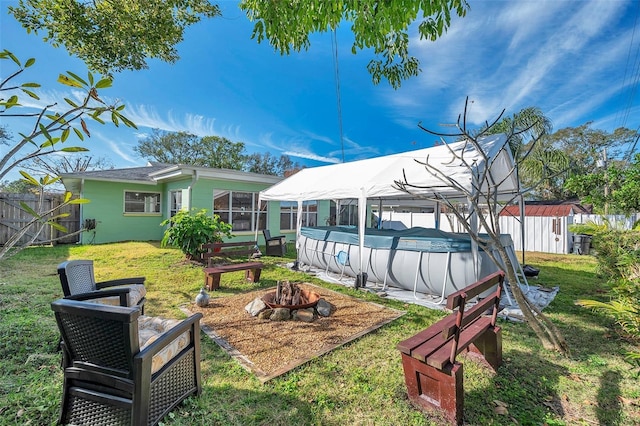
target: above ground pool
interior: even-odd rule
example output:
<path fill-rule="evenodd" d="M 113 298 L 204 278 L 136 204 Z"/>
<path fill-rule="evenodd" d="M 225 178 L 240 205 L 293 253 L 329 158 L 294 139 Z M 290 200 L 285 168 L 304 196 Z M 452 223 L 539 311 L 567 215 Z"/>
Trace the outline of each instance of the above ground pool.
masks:
<path fill-rule="evenodd" d="M 446 296 L 467 286 L 476 281 L 475 264 L 472 252 L 471 238 L 468 234 L 450 233 L 435 229 L 421 228 L 412 228 L 404 230 L 365 229 L 363 263 L 363 272 L 367 273 L 368 282 L 374 282 L 420 293 L 435 295 Z M 358 229 L 354 227 L 302 227 L 297 261 L 342 275 L 355 277 L 359 271 L 359 252 Z M 484 277 L 499 269 L 484 251 L 479 250 L 478 263 L 478 277 Z M 509 235 L 501 235 L 501 242 L 505 247 L 514 245 Z"/>

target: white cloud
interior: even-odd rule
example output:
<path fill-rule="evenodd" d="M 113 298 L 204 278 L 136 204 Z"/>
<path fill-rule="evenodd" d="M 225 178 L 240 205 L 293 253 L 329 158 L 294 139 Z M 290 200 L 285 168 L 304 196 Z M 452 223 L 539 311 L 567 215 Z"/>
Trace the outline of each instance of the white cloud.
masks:
<path fill-rule="evenodd" d="M 139 159 L 134 158 L 131 153 L 130 155 L 131 150 L 129 147 L 123 146 L 125 144 L 119 144 L 115 142 L 112 138 L 104 136 L 101 132 L 92 132 L 92 139 L 98 139 L 107 145 L 109 150 L 123 160 L 127 162 L 132 164 L 136 164 L 140 162 Z M 129 152 L 125 152 L 126 148 Z"/>
<path fill-rule="evenodd" d="M 288 150 L 283 153 L 291 157 L 311 160 L 321 162 L 333 164 L 340 163 L 341 161 L 340 159 L 333 157 L 329 157 L 316 154 L 310 152 L 294 151 L 290 151 Z"/>
<path fill-rule="evenodd" d="M 259 138 L 260 146 L 280 153 L 292 157 L 333 164 L 342 162 L 344 152 L 345 162 L 354 159 L 365 158 L 370 156 L 379 154 L 377 147 L 372 144 L 365 145 L 361 145 L 346 135 L 343 136 L 343 144 L 328 136 L 316 133 L 307 129 L 297 131 L 290 129 L 286 129 L 286 133 L 291 134 L 288 136 L 283 136 L 279 138 L 272 132 L 262 134 Z M 322 151 L 324 154 L 317 153 Z"/>
<path fill-rule="evenodd" d="M 300 135 L 304 136 L 308 139 L 312 141 L 316 141 L 324 143 L 328 145 L 334 145 L 334 147 L 337 143 L 333 138 L 326 136 L 318 134 L 307 129 L 300 131 Z"/>
<path fill-rule="evenodd" d="M 467 118 L 471 125 L 479 125 L 495 118 L 504 108 L 509 116 L 527 106 L 539 106 L 546 113 L 558 111 L 558 99 L 562 99 L 567 110 L 573 110 L 572 114 L 563 114 L 562 120 L 570 118 L 578 120 L 611 98 L 603 94 L 613 95 L 611 74 L 626 56 L 631 32 L 615 29 L 629 4 L 622 2 L 600 1 L 582 2 L 553 1 L 543 2 L 504 2 L 474 3 L 465 18 L 454 18 L 450 30 L 435 42 L 412 40 L 416 55 L 420 58 L 423 71 L 418 78 L 405 82 L 399 91 L 388 90 L 379 95 L 384 98 L 395 122 L 410 129 L 416 110 L 435 121 L 454 121 L 463 110 L 466 96 L 471 100 Z M 583 93 L 584 99 L 577 95 Z"/>
<path fill-rule="evenodd" d="M 347 136 L 344 136 L 344 151 L 345 157 L 353 159 L 359 159 L 368 158 L 372 156 L 379 155 L 380 152 L 377 146 L 370 143 L 363 145 L 356 142 Z M 342 154 L 343 148 L 329 153 L 329 155 L 338 157 L 342 158 Z"/>
<path fill-rule="evenodd" d="M 337 163 L 342 162 L 343 154 L 343 148 L 340 140 L 313 131 L 308 129 L 297 130 L 289 128 L 284 128 L 280 134 L 270 132 L 261 134 L 258 139 L 260 148 L 271 150 L 283 155 L 326 163 Z M 362 146 L 345 134 L 344 137 L 344 155 L 346 161 L 355 158 L 360 158 L 378 152 L 376 147 L 371 145 Z"/>
<path fill-rule="evenodd" d="M 124 115 L 131 120 L 139 127 L 144 127 L 152 129 L 158 129 L 170 132 L 187 132 L 201 137 L 208 136 L 218 136 L 227 138 L 233 141 L 237 141 L 241 139 L 241 125 L 228 125 L 216 126 L 216 118 L 207 117 L 198 114 L 186 113 L 182 116 L 177 116 L 174 112 L 170 110 L 164 116 L 158 113 L 154 107 L 143 105 L 137 105 L 135 106 L 127 106 Z"/>

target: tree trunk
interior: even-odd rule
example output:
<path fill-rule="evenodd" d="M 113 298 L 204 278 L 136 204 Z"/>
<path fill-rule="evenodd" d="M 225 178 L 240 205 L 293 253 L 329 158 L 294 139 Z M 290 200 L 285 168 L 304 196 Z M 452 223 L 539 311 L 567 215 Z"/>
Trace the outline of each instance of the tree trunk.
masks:
<path fill-rule="evenodd" d="M 514 267 L 504 247 L 499 243 L 498 250 L 504 263 L 511 290 L 522 312 L 525 319 L 534 331 L 545 349 L 560 351 L 563 355 L 568 356 L 570 352 L 567 343 L 553 322 L 544 315 L 535 305 L 531 304 L 522 291 L 517 280 Z"/>
<path fill-rule="evenodd" d="M 517 191 L 510 194 L 511 200 L 499 200 L 506 195 L 500 192 L 501 185 L 509 179 L 514 178 L 519 182 L 518 170 L 520 165 L 529 155 L 544 132 L 538 132 L 521 155 L 513 163 L 510 170 L 494 170 L 492 166 L 494 159 L 479 142 L 479 137 L 468 131 L 466 125 L 468 102 L 467 97 L 464 115 L 459 116 L 457 124 L 458 133 L 444 134 L 431 131 L 419 125 L 422 130 L 441 137 L 444 146 L 448 146 L 443 137 L 455 137 L 466 142 L 466 148 L 477 151 L 480 161 L 469 162 L 465 153 L 466 149 L 460 151 L 450 150 L 451 161 L 464 165 L 472 178 L 459 179 L 448 172 L 431 163 L 428 156 L 424 159 L 415 159 L 418 163 L 424 166 L 426 172 L 441 182 L 442 186 L 450 189 L 459 195 L 450 197 L 435 189 L 432 196 L 425 192 L 425 186 L 415 185 L 408 181 L 405 174 L 402 179 L 394 182 L 395 188 L 421 199 L 429 200 L 438 205 L 444 205 L 459 221 L 469 235 L 485 252 L 499 268 L 504 268 L 512 291 L 525 319 L 539 338 L 544 348 L 556 350 L 565 355 L 569 355 L 569 349 L 566 342 L 557 328 L 536 306 L 529 302 L 519 286 L 514 267 L 500 239 L 500 229 L 499 214 L 502 206 L 519 198 L 525 193 L 518 184 Z M 519 142 L 522 136 L 540 123 L 544 124 L 544 120 L 524 120 L 521 126 L 512 121 L 506 123 L 510 128 L 510 134 L 505 134 L 500 150 L 507 152 L 512 149 L 510 142 Z M 497 119 L 491 124 L 487 123 L 486 127 L 479 135 L 502 132 Z M 458 210 L 462 197 L 466 198 L 469 215 Z M 477 219 L 480 223 L 480 227 L 471 225 L 471 219 Z M 482 213 L 483 208 L 488 210 L 488 219 Z M 492 252 L 495 247 L 498 251 L 500 259 Z M 480 237 L 480 228 L 486 236 Z M 539 181 L 544 182 L 545 177 Z"/>

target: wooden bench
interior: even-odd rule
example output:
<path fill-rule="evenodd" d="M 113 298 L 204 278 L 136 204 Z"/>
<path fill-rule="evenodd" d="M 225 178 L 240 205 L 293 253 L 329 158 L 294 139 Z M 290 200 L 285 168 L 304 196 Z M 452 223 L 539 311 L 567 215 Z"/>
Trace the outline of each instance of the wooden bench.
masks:
<path fill-rule="evenodd" d="M 250 260 L 260 255 L 256 241 L 249 241 L 247 242 L 217 243 L 219 242 L 203 244 L 202 248 L 205 250 L 202 256 L 203 263 L 208 265 L 204 268 L 205 280 L 205 286 L 209 291 L 217 290 L 220 286 L 220 281 L 222 273 L 245 270 L 245 277 L 247 281 L 254 282 L 259 282 L 261 271 L 264 266 L 263 262 L 253 261 L 237 263 L 213 264 L 216 260 L 241 256 Z"/>
<path fill-rule="evenodd" d="M 505 273 L 500 271 L 486 277 L 463 289 L 447 297 L 447 309 L 457 310 L 428 328 L 396 345 L 401 352 L 404 374 L 409 398 L 417 407 L 427 410 L 440 410 L 454 424 L 461 425 L 463 421 L 464 392 L 463 385 L 463 365 L 456 360 L 457 355 L 466 350 L 471 355 L 478 355 L 495 371 L 502 362 L 502 350 L 501 329 L 496 324 Z M 468 309 L 465 309 L 466 303 L 478 295 L 486 296 Z M 491 315 L 483 315 L 490 309 Z M 482 293 L 490 291 L 488 296 Z"/>

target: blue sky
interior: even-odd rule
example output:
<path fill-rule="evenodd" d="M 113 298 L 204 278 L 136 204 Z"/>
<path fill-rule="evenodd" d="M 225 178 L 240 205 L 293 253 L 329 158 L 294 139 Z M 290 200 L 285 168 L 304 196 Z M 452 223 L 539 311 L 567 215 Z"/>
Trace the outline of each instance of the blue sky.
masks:
<path fill-rule="evenodd" d="M 448 32 L 435 42 L 419 41 L 415 29 L 411 31 L 411 53 L 420 59 L 422 73 L 394 90 L 385 81 L 374 87 L 365 65 L 372 57 L 368 51 L 351 54 L 352 36 L 347 22 L 337 32 L 338 60 L 343 136 L 341 143 L 336 90 L 335 65 L 330 33 L 314 35 L 310 50 L 282 56 L 266 43 L 259 44 L 250 38 L 253 25 L 233 1 L 220 1 L 224 17 L 207 20 L 189 28 L 178 48 L 181 58 L 175 65 L 150 60 L 150 69 L 116 74 L 113 87 L 100 93 L 106 99 L 118 99 L 126 104 L 125 114 L 139 126 L 137 130 L 109 125 L 90 124 L 92 135 L 85 143 L 66 141 L 71 145 L 87 146 L 95 157 L 107 157 L 117 167 L 135 167 L 147 163 L 132 150 L 139 139 L 148 136 L 154 128 L 170 131 L 186 131 L 200 136 L 215 135 L 246 144 L 246 151 L 289 155 L 293 161 L 309 167 L 378 156 L 432 146 L 436 138 L 419 129 L 418 124 L 437 131 L 452 131 L 443 124 L 455 123 L 468 95 L 471 102 L 468 116 L 471 127 L 496 117 L 505 108 L 507 116 L 529 106 L 539 107 L 552 121 L 556 130 L 593 121 L 593 127 L 610 131 L 621 126 L 634 129 L 639 127 L 636 94 L 639 75 L 640 29 L 636 30 L 640 2 L 613 0 L 583 1 L 470 1 L 471 9 L 463 19 L 455 17 Z M 38 60 L 25 76 L 25 80 L 41 82 L 43 102 L 73 96 L 70 89 L 55 82 L 59 73 L 70 70 L 84 77 L 87 68 L 61 48 L 53 48 L 35 35 L 26 33 L 7 12 L 7 6 L 16 2 L 0 1 L 0 49 L 8 49 L 24 60 L 32 56 Z M 12 133 L 28 130 L 29 121 L 0 118 Z M 13 71 L 3 62 L 0 73 L 3 77 Z"/>

